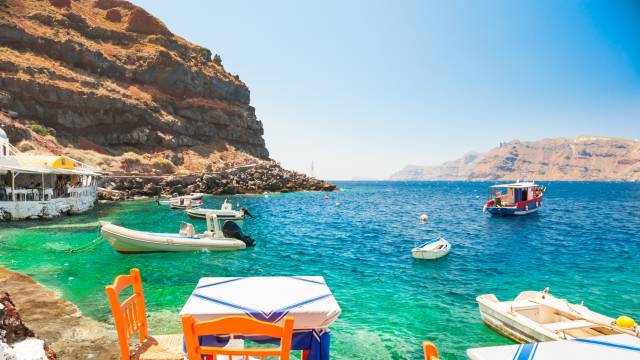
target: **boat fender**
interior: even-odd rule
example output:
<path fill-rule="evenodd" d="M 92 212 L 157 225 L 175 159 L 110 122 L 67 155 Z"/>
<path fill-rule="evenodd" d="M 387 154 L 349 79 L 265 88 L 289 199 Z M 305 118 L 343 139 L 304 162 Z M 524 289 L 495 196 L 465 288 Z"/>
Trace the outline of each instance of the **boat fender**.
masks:
<path fill-rule="evenodd" d="M 8 211 L 4 209 L 0 209 L 0 214 L 2 218 L 5 222 L 10 222 L 12 219 L 12 214 Z"/>
<path fill-rule="evenodd" d="M 627 316 L 622 316 L 618 317 L 615 322 L 616 325 L 622 328 L 632 328 L 636 326 L 636 324 L 635 320 Z"/>

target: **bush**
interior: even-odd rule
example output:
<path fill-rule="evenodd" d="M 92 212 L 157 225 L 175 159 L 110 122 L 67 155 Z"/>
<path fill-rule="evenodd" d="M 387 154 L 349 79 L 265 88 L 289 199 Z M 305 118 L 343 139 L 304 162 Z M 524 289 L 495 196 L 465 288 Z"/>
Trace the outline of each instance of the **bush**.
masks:
<path fill-rule="evenodd" d="M 169 160 L 165 158 L 161 158 L 153 160 L 151 164 L 153 168 L 163 173 L 175 173 L 176 169 L 176 166 Z"/>
<path fill-rule="evenodd" d="M 121 155 L 120 158 L 120 162 L 122 163 L 122 167 L 127 171 L 132 169 L 133 168 L 142 164 L 142 156 L 132 152 L 127 152 Z"/>
<path fill-rule="evenodd" d="M 28 127 L 32 130 L 32 131 L 41 136 L 48 136 L 49 134 L 49 130 L 45 127 L 41 125 L 37 124 L 33 124 Z"/>

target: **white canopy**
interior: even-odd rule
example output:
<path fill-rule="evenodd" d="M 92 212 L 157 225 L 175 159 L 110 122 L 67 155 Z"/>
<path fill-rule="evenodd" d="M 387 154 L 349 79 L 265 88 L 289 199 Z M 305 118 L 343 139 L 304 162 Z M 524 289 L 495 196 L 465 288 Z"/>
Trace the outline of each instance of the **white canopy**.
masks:
<path fill-rule="evenodd" d="M 47 174 L 70 175 L 81 175 L 98 176 L 101 174 L 87 169 L 81 168 L 68 169 L 60 168 L 45 167 L 31 166 L 25 166 L 2 164 L 4 165 L 0 165 L 0 173 L 8 171 L 23 173 L 40 174 Z"/>

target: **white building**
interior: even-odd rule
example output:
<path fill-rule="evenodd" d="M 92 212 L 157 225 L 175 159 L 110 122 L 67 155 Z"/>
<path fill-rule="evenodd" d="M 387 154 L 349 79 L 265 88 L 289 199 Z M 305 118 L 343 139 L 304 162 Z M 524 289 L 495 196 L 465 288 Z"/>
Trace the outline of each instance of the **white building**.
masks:
<path fill-rule="evenodd" d="M 43 218 L 49 218 L 64 214 L 77 214 L 88 210 L 94 207 L 96 200 L 96 181 L 99 174 L 85 164 L 65 156 L 45 155 L 30 155 L 21 153 L 11 145 L 5 132 L 0 128 L 0 219 L 4 221 Z"/>

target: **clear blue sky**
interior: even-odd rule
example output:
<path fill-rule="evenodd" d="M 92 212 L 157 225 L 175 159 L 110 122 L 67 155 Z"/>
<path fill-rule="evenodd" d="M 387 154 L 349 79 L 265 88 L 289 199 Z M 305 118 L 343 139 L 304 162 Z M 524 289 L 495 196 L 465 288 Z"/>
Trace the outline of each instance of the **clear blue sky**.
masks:
<path fill-rule="evenodd" d="M 331 179 L 349 179 L 353 177 L 385 178 L 406 164 L 434 164 L 457 158 L 467 151 L 484 151 L 507 139 L 535 140 L 547 137 L 574 137 L 578 135 L 599 135 L 640 138 L 640 4 L 636 1 L 506 1 L 243 1 L 166 1 L 136 0 L 138 4 L 163 20 L 173 32 L 222 56 L 225 68 L 245 81 L 251 90 L 251 101 L 265 127 L 265 138 L 272 157 L 288 168 L 309 172 L 311 161 L 315 160 L 316 176 Z"/>

